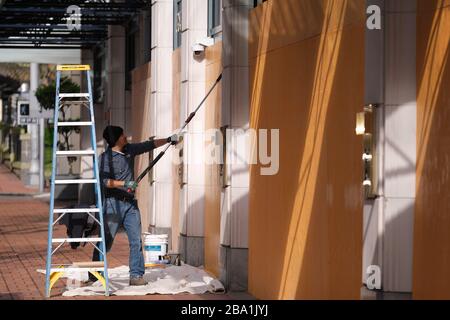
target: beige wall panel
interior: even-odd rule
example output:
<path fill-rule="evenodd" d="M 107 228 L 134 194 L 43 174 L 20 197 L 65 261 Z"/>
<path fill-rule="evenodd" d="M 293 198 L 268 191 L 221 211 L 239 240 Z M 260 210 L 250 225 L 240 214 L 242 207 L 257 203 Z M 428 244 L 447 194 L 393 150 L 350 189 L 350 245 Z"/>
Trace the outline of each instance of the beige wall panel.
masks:
<path fill-rule="evenodd" d="M 172 107 L 172 128 L 174 132 L 180 127 L 180 95 L 181 73 L 181 58 L 180 53 L 182 49 L 178 48 L 172 52 Z M 173 172 L 172 177 L 173 181 L 172 186 L 173 190 L 172 207 L 172 248 L 174 252 L 179 252 L 179 236 L 180 232 L 179 213 L 180 189 L 178 178 L 178 166 L 173 163 L 172 168 Z M 174 158 L 176 157 L 176 153 L 180 151 L 177 148 L 174 152 Z"/>
<path fill-rule="evenodd" d="M 360 295 L 362 252 L 362 196 L 361 192 L 362 170 L 361 163 L 362 139 L 355 135 L 355 115 L 362 110 L 364 102 L 364 50 L 365 16 L 364 1 L 281 1 L 269 1 L 251 13 L 251 32 L 249 49 L 256 57 L 250 59 L 250 122 L 252 129 L 280 128 L 280 167 L 277 176 L 264 176 L 260 174 L 260 165 L 251 165 L 249 205 L 249 292 L 259 299 L 358 299 Z M 282 17 L 293 11 L 302 13 L 302 17 L 271 19 L 267 16 Z M 298 37 L 280 32 L 293 26 L 299 33 Z M 260 36 L 258 30 L 265 30 L 266 36 Z M 266 19 L 254 19 L 259 15 Z"/>
<path fill-rule="evenodd" d="M 131 107 L 132 111 L 132 129 L 131 133 L 133 142 L 147 141 L 150 136 L 150 96 L 151 92 L 150 87 L 151 83 L 150 75 L 151 63 L 147 63 L 133 70 L 132 75 Z M 136 192 L 142 219 L 142 230 L 147 232 L 149 224 L 150 202 L 149 203 L 150 186 L 148 182 L 148 177 L 145 177 Z M 137 156 L 135 163 L 135 177 L 148 166 L 149 160 L 148 154 Z"/>
<path fill-rule="evenodd" d="M 450 95 L 449 91 L 450 75 L 450 1 L 439 1 L 419 0 L 418 4 L 417 31 L 417 144 L 416 193 L 414 239 L 413 270 L 413 298 L 418 299 L 450 299 L 450 214 L 450 189 L 449 185 L 450 167 Z"/>
<path fill-rule="evenodd" d="M 221 188 L 219 178 L 219 164 L 205 164 L 205 238 L 204 242 L 205 258 L 205 269 L 216 276 L 219 276 L 219 261 L 220 239 L 220 198 Z M 218 42 L 214 46 L 210 47 L 206 50 L 206 82 L 205 93 L 208 91 L 222 71 L 222 64 L 221 60 L 222 42 Z M 221 94 L 221 84 L 220 82 L 205 103 L 205 129 L 220 128 Z"/>
<path fill-rule="evenodd" d="M 280 1 L 268 1 L 254 9 L 250 12 L 249 37 L 249 56 L 251 59 L 262 53 L 280 48 L 307 39 L 317 36 L 321 34 L 324 26 L 323 22 L 327 20 L 327 27 L 329 31 L 335 31 L 342 26 L 340 20 L 341 12 L 345 17 L 344 25 L 356 24 L 360 25 L 366 17 L 360 14 L 365 11 L 365 0 L 282 0 Z M 332 15 L 327 13 L 328 8 L 331 8 Z M 345 11 L 341 10 L 345 4 Z"/>

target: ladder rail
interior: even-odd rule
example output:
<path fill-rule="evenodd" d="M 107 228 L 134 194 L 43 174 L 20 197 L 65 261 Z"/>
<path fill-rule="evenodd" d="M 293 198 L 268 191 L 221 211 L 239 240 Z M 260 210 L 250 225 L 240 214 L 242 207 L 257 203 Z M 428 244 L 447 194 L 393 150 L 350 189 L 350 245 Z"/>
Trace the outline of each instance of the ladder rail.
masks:
<path fill-rule="evenodd" d="M 65 244 L 65 242 L 61 242 L 51 253 L 52 256 Z M 50 295 L 50 292 L 49 293 Z"/>
<path fill-rule="evenodd" d="M 54 226 L 67 214 L 65 213 L 61 213 L 57 219 L 53 222 L 53 226 Z"/>
<path fill-rule="evenodd" d="M 100 255 L 104 255 L 105 254 L 104 251 L 103 251 L 93 242 L 86 242 L 92 245 L 95 249 L 99 251 Z M 107 291 L 104 292 L 109 294 L 109 292 Z M 104 241 L 101 242 L 104 243 Z M 108 286 L 107 288 L 109 289 Z M 107 279 L 106 277 L 105 279 Z"/>
<path fill-rule="evenodd" d="M 51 260 L 53 254 L 52 249 L 53 227 L 53 223 L 54 213 L 53 215 L 54 205 L 55 185 L 54 183 L 56 175 L 56 152 L 52 152 L 52 180 L 50 194 L 49 222 L 48 229 L 47 261 L 46 266 L 46 274 L 45 295 L 50 298 L 50 278 Z M 56 151 L 57 147 L 58 127 L 59 111 L 58 104 L 59 106 L 59 94 L 60 86 L 61 72 L 57 70 L 56 79 L 55 108 L 54 113 L 54 125 L 53 146 L 53 150 Z"/>
<path fill-rule="evenodd" d="M 90 114 L 92 123 L 91 130 L 91 144 L 95 154 L 93 158 L 94 174 L 96 181 L 95 188 L 97 207 L 100 212 L 99 216 L 100 224 L 100 229 L 101 237 L 103 240 L 101 243 L 103 254 L 100 255 L 100 260 L 104 261 L 104 277 L 106 282 L 105 289 L 105 295 L 109 296 L 109 287 L 108 266 L 106 254 L 106 241 L 104 226 L 103 210 L 102 199 L 102 195 L 100 187 L 100 181 L 99 166 L 97 152 L 97 144 L 95 126 L 94 108 L 93 105 L 91 79 L 91 73 L 89 69 L 86 73 L 87 75 L 88 88 L 89 94 L 91 98 L 89 102 L 90 104 Z"/>

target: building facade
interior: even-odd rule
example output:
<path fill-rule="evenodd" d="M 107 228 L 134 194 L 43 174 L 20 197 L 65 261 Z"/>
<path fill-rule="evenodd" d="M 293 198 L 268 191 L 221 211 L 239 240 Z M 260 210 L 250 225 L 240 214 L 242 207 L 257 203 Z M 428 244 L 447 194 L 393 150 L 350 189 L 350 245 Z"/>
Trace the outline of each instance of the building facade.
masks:
<path fill-rule="evenodd" d="M 221 279 L 229 290 L 247 290 L 256 297 L 272 299 L 359 298 L 362 285 L 367 282 L 369 266 L 378 266 L 381 271 L 381 289 L 387 292 L 409 292 L 419 298 L 448 298 L 447 251 L 449 245 L 445 177 L 448 170 L 446 141 L 450 103 L 448 95 L 448 56 L 450 4 L 448 0 L 267 0 L 156 0 L 126 26 L 109 26 L 108 40 L 91 51 L 83 50 L 81 60 L 94 66 L 97 137 L 106 124 L 121 125 L 134 142 L 167 136 L 176 131 L 203 99 L 220 74 L 222 79 L 188 127 L 182 143 L 171 149 L 142 182 L 137 192 L 142 215 L 143 231 L 170 234 L 170 250 L 181 253 L 185 262 L 205 269 Z M 211 140 L 225 163 L 207 163 L 203 161 L 211 152 Z M 280 160 L 274 174 L 261 174 L 268 171 L 267 156 L 276 154 Z M 142 172 L 156 152 L 138 158 L 135 174 Z M 218 143 L 214 132 L 232 132 L 226 143 Z M 362 136 L 354 132 L 361 115 L 366 123 Z M 84 175 L 92 174 L 90 160 L 84 159 L 81 170 Z M 267 141 L 273 154 L 260 154 L 261 141 Z M 377 27 L 377 12 L 381 28 Z"/>

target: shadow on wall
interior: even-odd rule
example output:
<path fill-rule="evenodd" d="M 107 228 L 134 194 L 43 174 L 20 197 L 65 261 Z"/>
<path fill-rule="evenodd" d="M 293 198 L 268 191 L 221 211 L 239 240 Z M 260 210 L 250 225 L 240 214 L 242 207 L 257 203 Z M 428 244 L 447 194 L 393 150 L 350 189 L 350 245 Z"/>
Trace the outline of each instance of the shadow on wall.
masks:
<path fill-rule="evenodd" d="M 372 248 L 373 252 L 363 252 L 369 256 L 366 262 L 368 266 L 374 265 L 382 267 L 382 288 L 383 292 L 392 292 L 384 286 L 388 283 L 390 287 L 397 288 L 406 288 L 396 293 L 410 293 L 413 289 L 404 286 L 412 282 L 412 261 L 404 261 L 400 264 L 394 259 L 400 259 L 394 253 L 402 252 L 402 257 L 412 257 L 413 247 L 404 245 L 412 243 L 412 234 L 408 230 L 413 230 L 414 218 L 412 212 L 414 212 L 414 206 L 410 203 L 399 207 L 395 207 L 396 210 L 395 215 L 390 215 L 390 218 L 384 221 L 384 237 L 376 236 L 377 240 L 375 246 Z M 375 218 L 374 224 L 378 225 L 377 209 L 377 205 L 372 205 L 372 210 L 364 224 L 364 234 L 363 243 L 365 243 L 369 232 L 371 220 Z M 378 258 L 379 246 L 383 242 L 383 265 L 381 266 Z M 368 277 L 367 270 L 363 270 L 364 280 Z M 401 269 L 401 266 L 411 266 L 409 269 Z M 397 232 L 400 230 L 407 230 L 404 232 Z M 390 277 L 388 280 L 386 277 L 387 273 Z M 377 233 L 377 228 L 373 231 Z M 390 256 L 392 260 L 387 260 Z M 414 166 L 411 170 L 415 170 Z"/>
<path fill-rule="evenodd" d="M 367 199 L 365 203 L 369 209 L 364 220 L 363 233 L 363 243 L 365 247 L 363 252 L 364 268 L 371 266 L 379 266 L 382 270 L 382 291 L 387 292 L 412 292 L 412 269 L 414 210 L 413 201 L 409 198 L 402 198 L 398 196 L 390 202 L 389 198 L 380 197 L 375 200 Z M 395 178 L 398 182 L 415 176 L 416 165 L 404 151 L 405 146 L 389 138 L 385 138 L 386 152 L 390 153 L 389 162 L 383 174 L 385 178 Z M 397 113 L 400 108 L 404 109 L 405 105 L 400 107 L 390 107 L 386 111 L 386 123 L 393 124 L 398 117 Z M 378 210 L 380 205 L 384 206 L 383 227 L 383 233 L 379 234 L 379 219 Z M 363 269 L 363 283 L 368 278 L 367 269 Z M 393 188 L 391 184 L 390 190 L 385 189 L 385 194 L 391 194 Z"/>
<path fill-rule="evenodd" d="M 261 176 L 258 164 L 251 167 L 250 206 L 249 291 L 258 298 L 272 299 L 359 298 L 361 283 L 362 239 L 362 219 L 361 164 L 362 140 L 354 134 L 355 114 L 361 110 L 364 103 L 364 36 L 365 18 L 364 1 L 290 1 L 268 2 L 254 11 L 251 18 L 258 27 L 251 33 L 251 128 L 280 128 L 280 170 L 277 176 Z M 269 265 L 263 261 L 273 261 Z"/>
<path fill-rule="evenodd" d="M 196 212 L 202 212 L 205 204 L 205 197 L 203 196 L 186 208 L 186 214 L 181 215 L 180 228 L 180 232 L 177 236 L 179 237 L 178 244 L 179 242 L 179 252 L 181 255 L 181 260 L 190 265 L 198 267 L 204 265 L 204 236 L 194 235 L 187 233 L 187 230 L 190 230 L 188 223 L 190 221 L 198 221 Z M 183 230 L 186 230 L 186 233 L 183 233 Z M 185 188 L 188 186 L 184 186 Z"/>
<path fill-rule="evenodd" d="M 450 214 L 450 194 L 449 190 L 450 166 L 450 98 L 449 90 L 450 76 L 449 46 L 450 40 L 450 8 L 447 1 L 441 0 L 428 1 L 424 0 L 418 1 L 417 65 L 418 97 L 417 116 L 418 120 L 417 137 L 417 172 L 414 241 L 413 294 L 414 299 L 450 299 L 450 276 L 448 271 L 450 267 L 449 253 L 450 249 Z"/>
<path fill-rule="evenodd" d="M 220 244 L 214 248 L 217 252 L 217 256 L 219 260 L 219 266 L 220 274 L 217 275 L 228 290 L 233 285 L 237 285 L 243 287 L 247 287 L 247 261 L 234 261 L 232 255 L 221 256 L 221 247 L 227 247 L 234 249 L 239 249 L 232 246 L 231 235 L 232 231 L 230 227 L 232 218 L 230 214 L 221 217 L 222 220 L 221 225 L 223 237 L 216 242 Z M 191 265 L 196 266 L 204 266 L 205 260 L 205 255 L 204 250 L 212 250 L 212 248 L 206 248 L 206 244 L 202 236 L 190 236 L 180 233 L 180 251 L 182 260 Z M 205 197 L 202 197 L 187 208 L 187 214 L 182 217 L 181 226 L 185 226 L 185 228 L 189 228 L 188 221 L 196 221 L 195 217 L 200 207 L 205 205 Z M 233 206 L 227 210 L 221 210 L 224 212 L 239 214 L 245 214 L 245 212 L 240 212 L 238 208 L 242 208 L 248 201 L 248 194 L 236 199 L 231 205 Z M 221 208 L 228 206 L 223 196 L 220 202 Z M 182 237 L 189 238 L 182 241 Z M 226 243 L 230 245 L 222 245 Z M 203 226 L 206 228 L 209 226 Z"/>

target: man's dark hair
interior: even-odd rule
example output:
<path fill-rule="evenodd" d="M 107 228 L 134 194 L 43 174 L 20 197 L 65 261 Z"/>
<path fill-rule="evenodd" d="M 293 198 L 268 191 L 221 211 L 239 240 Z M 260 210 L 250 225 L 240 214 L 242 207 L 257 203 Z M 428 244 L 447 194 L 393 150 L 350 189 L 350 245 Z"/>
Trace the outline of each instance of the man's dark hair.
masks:
<path fill-rule="evenodd" d="M 110 147 L 114 147 L 117 141 L 123 133 L 123 128 L 122 128 L 118 126 L 113 126 L 109 125 L 104 129 L 103 133 L 103 137 L 107 142 L 109 146 Z"/>

